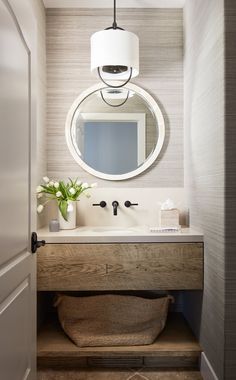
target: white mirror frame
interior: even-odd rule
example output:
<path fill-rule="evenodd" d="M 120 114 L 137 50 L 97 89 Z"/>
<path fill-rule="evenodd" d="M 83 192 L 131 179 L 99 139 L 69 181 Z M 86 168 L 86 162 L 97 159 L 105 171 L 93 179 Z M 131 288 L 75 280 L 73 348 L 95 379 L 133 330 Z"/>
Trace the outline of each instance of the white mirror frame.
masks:
<path fill-rule="evenodd" d="M 75 100 L 70 108 L 66 118 L 65 129 L 65 135 L 67 144 L 70 152 L 74 159 L 84 170 L 97 177 L 102 179 L 115 181 L 120 180 L 125 180 L 136 176 L 140 174 L 150 167 L 154 162 L 157 158 L 163 146 L 165 135 L 165 127 L 164 118 L 160 109 L 157 103 L 151 95 L 139 86 L 129 83 L 124 87 L 130 90 L 135 92 L 144 98 L 150 106 L 157 120 L 158 136 L 158 140 L 156 146 L 154 150 L 149 156 L 145 162 L 136 169 L 130 172 L 123 174 L 111 175 L 113 174 L 106 174 L 102 172 L 95 170 L 85 163 L 78 154 L 78 152 L 75 148 L 73 143 L 71 130 L 73 121 L 74 115 L 78 107 L 82 102 L 85 99 L 93 93 L 97 91 L 108 87 L 100 83 L 90 87 L 81 93 Z"/>

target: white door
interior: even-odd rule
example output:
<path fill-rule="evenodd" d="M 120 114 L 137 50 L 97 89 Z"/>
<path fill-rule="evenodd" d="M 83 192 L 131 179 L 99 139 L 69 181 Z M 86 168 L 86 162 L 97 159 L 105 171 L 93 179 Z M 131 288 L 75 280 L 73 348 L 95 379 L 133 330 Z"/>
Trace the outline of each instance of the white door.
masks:
<path fill-rule="evenodd" d="M 7 0 L 0 0 L 0 380 L 30 380 L 35 379 L 35 303 L 36 296 L 35 289 L 35 255 L 31 254 L 30 241 L 30 174 L 32 169 L 30 165 L 31 107 L 31 56 L 30 51 L 25 41 L 16 17 Z"/>

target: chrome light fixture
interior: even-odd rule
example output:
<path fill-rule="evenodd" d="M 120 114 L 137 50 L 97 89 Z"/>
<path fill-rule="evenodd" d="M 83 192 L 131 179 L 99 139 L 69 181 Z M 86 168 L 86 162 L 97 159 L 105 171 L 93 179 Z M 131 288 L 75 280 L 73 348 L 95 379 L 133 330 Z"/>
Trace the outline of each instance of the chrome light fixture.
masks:
<path fill-rule="evenodd" d="M 136 77 L 139 73 L 139 39 L 134 33 L 126 31 L 117 26 L 116 17 L 116 0 L 114 0 L 114 18 L 112 26 L 107 28 L 104 30 L 94 33 L 91 37 L 91 71 L 93 72 L 97 71 L 100 78 L 108 87 L 117 88 L 125 86 L 132 77 Z M 107 81 L 122 81 L 124 82 L 118 85 L 106 83 Z"/>

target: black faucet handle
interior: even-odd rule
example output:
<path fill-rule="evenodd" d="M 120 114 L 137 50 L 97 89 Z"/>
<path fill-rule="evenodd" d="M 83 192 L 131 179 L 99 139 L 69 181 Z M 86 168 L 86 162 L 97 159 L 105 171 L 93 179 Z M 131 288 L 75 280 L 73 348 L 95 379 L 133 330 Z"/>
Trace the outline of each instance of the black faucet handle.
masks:
<path fill-rule="evenodd" d="M 128 207 L 134 206 L 138 206 L 138 203 L 131 203 L 128 199 L 127 201 L 125 201 L 124 205 L 126 206 L 124 207 L 130 208 Z"/>
<path fill-rule="evenodd" d="M 93 206 L 100 206 L 101 208 L 105 208 L 107 204 L 105 201 L 101 201 L 101 202 L 97 204 L 93 204 Z"/>
<path fill-rule="evenodd" d="M 120 206 L 119 205 L 118 201 L 113 201 L 112 204 L 113 208 L 114 207 Z"/>
<path fill-rule="evenodd" d="M 118 201 L 114 201 L 112 202 L 113 210 L 113 215 L 117 216 L 117 209 L 119 205 Z"/>

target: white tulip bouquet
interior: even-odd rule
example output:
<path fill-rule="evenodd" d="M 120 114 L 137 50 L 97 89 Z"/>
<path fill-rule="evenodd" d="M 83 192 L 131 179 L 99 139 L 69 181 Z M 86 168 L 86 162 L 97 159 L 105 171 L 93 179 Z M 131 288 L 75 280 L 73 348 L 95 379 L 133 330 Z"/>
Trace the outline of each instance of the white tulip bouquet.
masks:
<path fill-rule="evenodd" d="M 37 208 L 37 212 L 40 213 L 42 212 L 46 204 L 51 200 L 56 200 L 61 214 L 63 218 L 67 221 L 67 213 L 73 211 L 73 206 L 72 202 L 78 200 L 80 196 L 83 192 L 85 196 L 89 198 L 91 196 L 85 192 L 87 189 L 96 187 L 97 186 L 96 182 L 90 185 L 87 183 L 83 183 L 77 179 L 73 180 L 69 178 L 69 182 L 65 183 L 64 181 L 55 181 L 51 180 L 47 177 L 43 177 L 44 184 L 37 186 L 37 198 L 39 199 L 46 195 L 47 200 L 43 204 L 39 204 Z"/>

